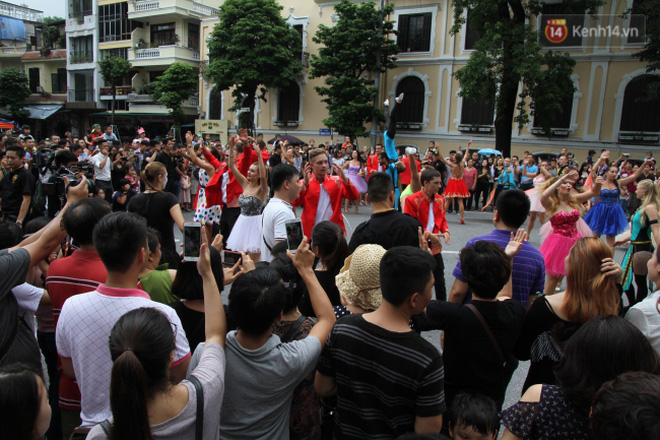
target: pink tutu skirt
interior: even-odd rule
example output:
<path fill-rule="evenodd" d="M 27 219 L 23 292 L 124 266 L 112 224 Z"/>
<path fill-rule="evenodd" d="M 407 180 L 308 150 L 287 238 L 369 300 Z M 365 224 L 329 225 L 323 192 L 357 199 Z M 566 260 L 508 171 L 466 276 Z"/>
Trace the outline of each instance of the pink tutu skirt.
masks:
<path fill-rule="evenodd" d="M 583 218 L 579 218 L 576 224 L 577 231 L 577 235 L 573 236 L 568 236 L 554 232 L 550 221 L 546 222 L 541 228 L 539 233 L 543 241 L 539 249 L 544 258 L 546 273 L 555 276 L 565 276 L 565 260 L 569 253 L 572 247 L 579 238 L 586 237 L 593 237 L 593 233 Z"/>
<path fill-rule="evenodd" d="M 442 195 L 446 198 L 468 198 L 470 195 L 469 191 L 463 179 L 456 179 L 452 177 L 448 182 Z"/>
<path fill-rule="evenodd" d="M 534 184 L 536 186 L 526 191 L 525 192 L 530 200 L 530 212 L 536 212 L 545 213 L 545 209 L 542 205 L 540 199 L 541 192 L 540 185 Z"/>

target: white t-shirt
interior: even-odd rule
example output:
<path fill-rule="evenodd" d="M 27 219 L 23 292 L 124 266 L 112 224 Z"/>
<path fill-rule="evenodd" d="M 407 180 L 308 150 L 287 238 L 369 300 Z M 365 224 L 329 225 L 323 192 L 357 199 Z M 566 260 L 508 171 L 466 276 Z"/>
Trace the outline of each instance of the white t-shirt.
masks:
<path fill-rule="evenodd" d="M 176 330 L 174 360 L 172 366 L 176 366 L 190 357 L 190 349 L 180 319 L 173 308 L 152 301 L 144 291 L 136 289 L 120 289 L 100 285 L 96 291 L 73 296 L 64 303 L 58 322 L 56 332 L 56 342 L 59 355 L 72 360 L 77 382 L 81 393 L 81 412 L 82 426 L 91 427 L 107 419 L 111 414 L 109 397 L 112 362 L 108 341 L 112 327 L 125 313 L 143 307 L 155 308 L 165 315 Z"/>
<path fill-rule="evenodd" d="M 35 314 L 45 291 L 44 289 L 32 285 L 26 282 L 25 282 L 11 289 L 14 295 L 18 304 L 19 310 L 30 329 L 36 334 L 35 325 Z"/>
<path fill-rule="evenodd" d="M 102 161 L 107 158 L 103 154 L 99 153 L 92 157 L 90 161 L 94 166 L 95 179 L 106 181 L 111 181 L 111 177 L 112 161 L 108 155 L 107 160 L 103 168 L 99 167 Z"/>
<path fill-rule="evenodd" d="M 320 186 L 320 194 L 316 214 L 314 226 L 315 226 L 321 222 L 329 220 L 332 217 L 333 211 L 329 194 L 324 187 L 322 183 Z"/>
<path fill-rule="evenodd" d="M 647 338 L 658 355 L 660 355 L 660 315 L 656 308 L 657 303 L 660 296 L 660 289 L 629 309 L 624 318 L 637 327 Z"/>
<path fill-rule="evenodd" d="M 286 240 L 286 233 L 285 222 L 296 218 L 291 205 L 283 200 L 278 198 L 273 197 L 269 201 L 264 210 L 262 216 L 262 237 L 260 261 L 265 261 L 269 262 L 273 260 L 273 256 L 266 245 L 270 246 L 271 249 L 277 242 Z"/>
<path fill-rule="evenodd" d="M 429 205 L 428 222 L 427 220 L 426 230 L 432 233 L 434 230 L 435 226 L 434 209 L 433 211 L 434 206 L 434 202 L 433 202 Z"/>

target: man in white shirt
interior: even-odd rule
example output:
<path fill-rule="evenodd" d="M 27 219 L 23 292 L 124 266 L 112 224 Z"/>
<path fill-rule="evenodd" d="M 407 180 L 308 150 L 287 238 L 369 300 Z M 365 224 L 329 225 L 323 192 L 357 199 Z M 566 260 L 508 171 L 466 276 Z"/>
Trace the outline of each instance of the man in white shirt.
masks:
<path fill-rule="evenodd" d="M 97 189 L 103 189 L 105 193 L 105 197 L 106 201 L 111 202 L 112 200 L 113 189 L 111 180 L 112 160 L 108 157 L 109 153 L 108 140 L 103 139 L 96 142 L 100 152 L 91 158 L 90 161 L 94 166 L 95 184 Z"/>
<path fill-rule="evenodd" d="M 285 221 L 295 219 L 295 214 L 291 202 L 297 198 L 301 187 L 298 181 L 298 172 L 293 166 L 286 164 L 279 164 L 274 167 L 271 172 L 271 182 L 274 192 L 274 196 L 269 201 L 262 214 L 262 232 L 261 255 L 260 260 L 269 262 L 273 260 L 271 250 L 277 243 L 286 240 Z"/>
<path fill-rule="evenodd" d="M 95 225 L 93 233 L 93 243 L 107 271 L 107 281 L 92 292 L 76 295 L 66 300 L 60 314 L 56 330 L 56 342 L 62 365 L 63 374 L 77 382 L 81 393 L 81 412 L 82 426 L 89 428 L 106 420 L 111 414 L 109 396 L 112 361 L 108 344 L 109 335 L 114 325 L 126 312 L 143 307 L 155 308 L 167 317 L 175 334 L 175 346 L 169 373 L 176 384 L 184 379 L 190 359 L 190 349 L 180 320 L 173 308 L 152 301 L 144 291 L 137 289 L 138 277 L 147 263 L 148 249 L 146 220 L 135 213 L 117 212 L 105 216 Z"/>

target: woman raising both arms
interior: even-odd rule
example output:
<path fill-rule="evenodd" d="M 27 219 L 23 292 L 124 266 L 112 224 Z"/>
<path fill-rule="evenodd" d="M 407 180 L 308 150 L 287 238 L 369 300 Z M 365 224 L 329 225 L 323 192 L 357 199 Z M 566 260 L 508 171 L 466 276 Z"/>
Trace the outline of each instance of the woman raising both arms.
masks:
<path fill-rule="evenodd" d="M 248 253 L 255 263 L 260 260 L 262 212 L 268 197 L 268 185 L 266 171 L 261 151 L 257 154 L 258 162 L 251 165 L 248 170 L 247 176 L 243 176 L 236 165 L 237 152 L 235 148 L 235 141 L 239 137 L 235 137 L 234 142 L 230 142 L 229 163 L 230 169 L 243 189 L 243 193 L 239 197 L 240 214 L 232 230 L 227 242 L 227 249 Z M 248 137 L 249 142 L 254 143 L 254 138 Z M 260 149 L 257 143 L 257 148 Z"/>
<path fill-rule="evenodd" d="M 541 196 L 541 203 L 546 210 L 552 230 L 551 234 L 544 240 L 539 250 L 544 258 L 546 269 L 545 295 L 555 294 L 555 289 L 562 277 L 566 275 L 565 260 L 576 241 L 584 235 L 578 231 L 578 222 L 581 218 L 582 203 L 588 200 L 600 191 L 600 187 L 603 181 L 602 177 L 597 178 L 592 189 L 578 194 L 572 195 L 573 187 L 579 176 L 575 170 L 564 174 L 560 177 L 551 179 L 545 184 L 545 188 Z"/>
<path fill-rule="evenodd" d="M 458 198 L 461 224 L 464 224 L 464 199 L 470 197 L 470 193 L 463 178 L 464 176 L 464 167 L 463 158 L 469 156 L 469 147 L 473 140 L 469 140 L 467 145 L 464 157 L 460 152 L 455 155 L 454 162 L 451 162 L 443 157 L 439 147 L 438 150 L 440 158 L 451 170 L 451 176 L 447 183 L 447 185 L 443 194 L 446 200 L 445 203 L 445 210 L 447 210 L 453 198 Z"/>

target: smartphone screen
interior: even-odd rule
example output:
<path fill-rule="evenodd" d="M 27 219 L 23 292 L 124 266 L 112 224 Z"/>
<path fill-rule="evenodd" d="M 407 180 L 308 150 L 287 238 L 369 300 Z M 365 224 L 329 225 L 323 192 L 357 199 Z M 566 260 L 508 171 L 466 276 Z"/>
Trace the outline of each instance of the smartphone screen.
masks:
<path fill-rule="evenodd" d="M 287 240 L 287 247 L 290 252 L 295 253 L 296 250 L 301 243 L 303 238 L 302 224 L 300 219 L 287 221 L 285 224 Z"/>
<path fill-rule="evenodd" d="M 237 262 L 241 260 L 241 256 L 240 252 L 236 252 L 227 250 L 224 251 L 223 266 L 226 267 L 233 267 L 236 263 Z"/>
<path fill-rule="evenodd" d="M 197 261 L 200 255 L 199 252 L 201 244 L 201 224 L 197 223 L 187 222 L 184 225 L 184 261 Z"/>

